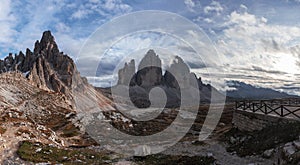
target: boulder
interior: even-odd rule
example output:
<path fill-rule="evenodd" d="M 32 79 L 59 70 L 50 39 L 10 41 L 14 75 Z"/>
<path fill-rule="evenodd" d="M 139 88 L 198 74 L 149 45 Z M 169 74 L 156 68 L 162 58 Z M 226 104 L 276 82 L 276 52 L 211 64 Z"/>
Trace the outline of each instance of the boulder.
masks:
<path fill-rule="evenodd" d="M 273 153 L 274 153 L 274 149 L 270 149 L 265 151 L 264 151 L 262 156 L 265 158 L 269 158 L 272 157 Z"/>
<path fill-rule="evenodd" d="M 296 148 L 291 144 L 293 143 L 287 143 L 283 148 L 283 152 L 284 156 L 288 158 L 293 155 L 296 151 Z"/>
<path fill-rule="evenodd" d="M 297 150 L 300 150 L 300 141 L 298 139 L 297 141 L 293 141 L 293 145 L 295 146 Z"/>

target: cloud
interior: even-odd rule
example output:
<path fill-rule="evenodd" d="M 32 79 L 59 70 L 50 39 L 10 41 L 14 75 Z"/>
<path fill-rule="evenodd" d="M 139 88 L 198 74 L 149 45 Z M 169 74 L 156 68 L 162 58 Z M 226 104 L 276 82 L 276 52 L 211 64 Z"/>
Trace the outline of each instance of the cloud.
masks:
<path fill-rule="evenodd" d="M 240 8 L 241 12 L 245 12 L 248 11 L 248 7 L 246 5 L 242 4 L 241 3 Z"/>
<path fill-rule="evenodd" d="M 284 72 L 276 70 L 271 70 L 265 69 L 261 67 L 257 66 L 252 66 L 252 69 L 247 69 L 251 71 L 252 70 L 265 73 L 276 74 L 286 74 L 286 72 Z"/>
<path fill-rule="evenodd" d="M 53 34 L 55 37 L 56 41 L 58 44 L 60 50 L 67 54 L 74 59 L 75 59 L 79 52 L 82 46 L 82 43 L 84 43 L 86 39 L 84 38 L 75 38 L 67 32 L 69 30 L 63 30 L 53 33 Z M 59 44 L 62 43 L 64 44 Z"/>
<path fill-rule="evenodd" d="M 300 38 L 300 27 L 296 26 L 279 24 L 273 24 L 268 21 L 267 18 L 249 13 L 245 5 L 241 5 L 242 11 L 241 9 L 237 9 L 228 14 L 227 18 L 221 26 L 222 30 L 217 37 L 216 43 L 219 52 L 225 56 L 225 62 L 229 67 L 223 69 L 228 73 L 235 72 L 237 76 L 231 77 L 240 81 L 244 81 L 248 83 L 257 84 L 263 87 L 271 87 L 281 88 L 284 82 L 290 81 L 297 81 L 295 78 L 296 74 L 300 72 L 299 62 L 300 56 L 300 51 L 299 46 L 294 46 L 290 44 L 295 42 L 295 38 Z M 247 77 L 252 77 L 260 74 L 261 77 L 252 78 L 248 79 Z M 267 83 L 264 82 L 268 79 Z"/>
<path fill-rule="evenodd" d="M 15 17 L 12 13 L 12 2 L 11 0 L 7 0 L 2 2 L 1 1 L 0 10 L 0 25 L 1 23 L 0 29 L 1 33 L 0 34 L 0 44 L 2 45 L 0 48 L 4 49 L 8 49 L 9 44 L 8 43 L 13 41 L 13 37 L 16 33 L 16 30 L 14 30 L 16 18 Z"/>
<path fill-rule="evenodd" d="M 220 66 L 214 63 L 217 60 L 212 56 L 202 56 L 207 63 L 205 67 L 196 68 L 203 65 L 193 63 L 193 50 L 189 47 L 183 44 L 170 44 L 175 40 L 166 37 L 158 39 L 153 38 L 147 39 L 147 36 L 133 37 L 125 42 L 119 43 L 118 47 L 110 52 L 115 58 L 110 58 L 109 64 L 114 62 L 124 56 L 120 50 L 129 50 L 125 54 L 135 51 L 130 49 L 130 44 L 135 45 L 137 49 L 143 49 L 150 46 L 154 41 L 163 48 L 166 48 L 159 53 L 165 54 L 170 53 L 175 55 L 180 54 L 187 56 L 184 60 L 192 66 L 195 70 L 199 69 L 199 73 L 204 73 L 204 70 L 213 66 L 218 66 L 211 75 L 223 72 L 229 73 L 229 78 L 239 79 L 265 86 L 273 86 L 279 88 L 285 82 L 292 81 L 294 82 L 299 81 L 300 63 L 300 28 L 297 24 L 298 17 L 296 9 L 288 10 L 287 5 L 293 4 L 292 1 L 286 2 L 275 3 L 270 6 L 269 3 L 258 2 L 254 5 L 246 1 L 242 4 L 236 3 L 228 3 L 214 0 L 206 2 L 191 0 L 185 0 L 173 6 L 164 5 L 164 7 L 158 7 L 162 4 L 169 4 L 169 2 L 152 1 L 145 3 L 134 1 L 110 0 L 105 1 L 101 0 L 88 0 L 83 3 L 79 0 L 49 0 L 45 1 L 31 0 L 15 0 L 17 1 L 6 0 L 1 3 L 0 8 L 0 49 L 4 56 L 12 51 L 14 53 L 27 48 L 32 48 L 35 40 L 40 39 L 41 35 L 44 30 L 51 30 L 55 36 L 60 49 L 74 58 L 89 35 L 96 29 L 112 18 L 129 12 L 144 9 L 162 9 L 178 13 L 197 23 L 200 27 L 204 29 L 214 42 L 215 42 L 219 52 L 227 58 L 221 59 L 226 65 Z M 123 24 L 122 29 L 128 28 L 132 24 Z M 201 39 L 189 38 L 195 42 L 201 41 Z M 203 50 L 204 54 L 210 54 L 209 50 Z M 118 27 L 116 27 L 112 32 L 118 33 Z M 110 64 L 104 68 L 109 71 Z M 161 20 L 163 25 L 168 20 Z M 105 37 L 105 33 L 100 37 Z M 263 83 L 267 79 L 268 83 Z M 273 84 L 276 82 L 280 85 Z"/>
<path fill-rule="evenodd" d="M 275 64 L 278 59 L 279 54 L 291 54 L 292 52 L 289 48 L 289 44 L 292 39 L 296 36 L 300 36 L 300 28 L 296 27 L 292 27 L 280 25 L 272 25 L 268 24 L 259 17 L 256 16 L 247 12 L 243 13 L 239 13 L 234 11 L 228 16 L 228 21 L 224 23 L 223 28 L 224 26 L 223 34 L 219 38 L 218 43 L 218 47 L 220 51 L 230 59 L 229 64 L 232 59 L 242 65 L 259 64 L 263 66 L 267 66 L 271 69 L 277 68 L 276 66 L 269 62 L 275 61 L 272 63 Z M 243 58 L 239 57 L 243 56 Z"/>
<path fill-rule="evenodd" d="M 218 15 L 222 14 L 221 13 L 224 9 L 219 2 L 215 1 L 212 1 L 211 4 L 205 7 L 204 8 L 203 10 L 205 11 L 203 12 L 207 14 L 214 13 Z"/>
<path fill-rule="evenodd" d="M 131 10 L 131 7 L 128 5 L 121 2 L 123 1 L 119 0 L 107 0 L 104 5 L 104 8 L 107 10 L 113 10 L 115 12 L 127 12 Z"/>
<path fill-rule="evenodd" d="M 193 0 L 184 0 L 184 4 L 186 5 L 189 10 L 193 10 L 194 6 L 195 8 L 195 2 L 194 4 Z"/>
<path fill-rule="evenodd" d="M 115 76 L 111 75 L 106 75 L 108 76 L 96 77 L 85 77 L 88 79 L 89 83 L 90 83 L 94 86 L 99 87 L 111 87 L 111 86 L 116 84 L 118 80 L 119 79 Z"/>
<path fill-rule="evenodd" d="M 1 44 L 0 48 L 8 47 L 17 52 L 21 50 L 25 50 L 27 48 L 32 48 L 36 40 L 40 38 L 43 31 L 50 29 L 49 25 L 53 25 L 57 23 L 57 19 L 54 14 L 59 10 L 60 10 L 62 6 L 57 0 L 49 2 L 45 1 L 39 1 L 14 1 L 14 3 L 6 7 L 6 10 L 10 10 L 11 17 L 14 18 L 14 24 L 9 28 L 15 33 L 9 33 L 11 38 L 4 43 L 6 44 Z M 23 10 L 15 10 L 19 8 Z M 2 23 L 1 26 L 2 28 Z"/>
<path fill-rule="evenodd" d="M 75 0 L 71 2 L 68 0 L 52 0 L 42 1 L 34 0 L 30 1 L 28 0 L 24 1 L 18 0 L 14 1 L 6 0 L 0 4 L 0 24 L 1 22 L 0 31 L 0 48 L 2 55 L 1 57 L 5 56 L 10 52 L 18 52 L 27 48 L 32 49 L 36 40 L 40 39 L 43 31 L 50 29 L 55 36 L 61 49 L 72 56 L 77 53 L 81 46 L 91 33 L 102 24 L 109 19 L 115 16 L 131 11 L 131 7 L 123 2 L 122 0 L 111 0 L 107 1 L 91 0 L 85 3 L 79 0 Z M 21 10 L 15 10 L 17 9 L 23 9 Z"/>
<path fill-rule="evenodd" d="M 87 3 L 84 4 L 80 3 L 77 5 L 78 7 L 74 9 L 74 11 L 71 16 L 72 19 L 81 19 L 90 18 L 88 17 L 95 14 L 106 18 L 106 19 L 111 17 L 113 16 L 117 16 L 121 14 L 127 13 L 133 10 L 132 9 L 132 8 L 121 0 L 110 0 L 102 1 L 96 0 L 92 0 Z"/>
<path fill-rule="evenodd" d="M 135 33 L 116 40 L 107 50 L 103 56 L 99 53 L 95 52 L 100 49 L 97 44 L 97 41 L 93 42 L 94 41 L 89 42 L 93 45 L 87 45 L 91 48 L 86 49 L 82 57 L 79 57 L 79 63 L 83 62 L 83 65 L 79 64 L 77 65 L 82 74 L 82 75 L 91 77 L 95 76 L 94 70 L 95 70 L 94 66 L 97 65 L 98 67 L 96 77 L 97 75 L 100 79 L 98 80 L 99 84 L 101 80 L 106 81 L 106 79 L 100 77 L 105 77 L 116 74 L 119 69 L 124 66 L 124 62 L 128 62 L 132 59 L 135 59 L 136 66 L 145 54 L 149 49 L 154 49 L 157 54 L 158 54 L 162 61 L 162 67 L 163 71 L 166 69 L 177 55 L 183 58 L 184 61 L 189 64 L 190 67 L 194 69 L 201 68 L 205 68 L 212 65 L 211 63 L 205 63 L 199 58 L 202 58 L 208 61 L 216 61 L 211 57 L 212 52 L 211 47 L 206 45 L 208 43 L 200 43 L 204 41 L 203 36 L 196 35 L 194 31 L 180 31 L 180 33 L 190 34 L 185 36 L 190 36 L 190 38 L 181 38 L 179 39 L 171 35 L 161 32 L 148 31 L 144 31 L 139 33 Z M 200 57 L 195 50 L 191 46 L 186 43 L 186 41 L 190 41 L 197 42 L 203 47 L 200 52 Z M 93 54 L 96 56 L 89 56 L 87 61 L 85 57 L 87 54 Z M 92 53 L 88 53 L 89 50 L 96 51 Z M 103 34 L 101 34 L 101 37 L 107 37 Z M 105 42 L 102 46 L 107 44 Z M 160 20 L 163 22 L 165 20 Z M 105 35 L 109 35 L 108 33 Z"/>
<path fill-rule="evenodd" d="M 59 22 L 59 24 L 58 22 L 56 26 L 55 24 L 55 30 L 58 32 L 63 33 L 70 32 L 71 31 L 71 27 L 62 22 Z"/>
<path fill-rule="evenodd" d="M 227 22 L 229 25 L 233 25 L 237 24 L 239 25 L 244 24 L 249 25 L 253 25 L 257 24 L 257 20 L 255 16 L 255 15 L 250 14 L 246 12 L 242 13 L 238 13 L 237 11 L 233 11 L 230 15 L 229 18 L 229 22 Z"/>
<path fill-rule="evenodd" d="M 89 13 L 92 13 L 87 10 L 80 9 L 76 11 L 71 15 L 71 18 L 76 19 L 81 19 L 87 17 Z"/>
<path fill-rule="evenodd" d="M 209 23 L 213 23 L 214 21 L 213 20 L 209 18 L 202 19 L 206 22 Z"/>

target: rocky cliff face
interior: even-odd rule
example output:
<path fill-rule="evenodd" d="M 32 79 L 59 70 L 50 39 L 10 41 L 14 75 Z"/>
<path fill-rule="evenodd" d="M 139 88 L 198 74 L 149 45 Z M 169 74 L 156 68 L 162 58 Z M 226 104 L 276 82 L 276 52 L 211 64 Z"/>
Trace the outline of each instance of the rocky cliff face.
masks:
<path fill-rule="evenodd" d="M 161 85 L 177 89 L 181 87 L 185 88 L 189 88 L 192 84 L 191 79 L 198 79 L 200 86 L 204 85 L 203 84 L 200 77 L 199 80 L 194 73 L 191 73 L 189 68 L 187 64 L 180 57 L 176 56 L 172 63 L 167 69 L 163 75 L 162 72 L 162 64 L 161 60 L 157 54 L 153 50 L 149 50 L 145 55 L 141 61 L 138 66 L 138 72 L 135 71 L 135 61 L 132 59 L 129 63 L 125 63 L 124 67 L 119 70 L 118 77 L 118 85 L 128 85 L 132 86 L 136 85 L 140 86 L 144 88 L 151 88 L 155 86 Z"/>
<path fill-rule="evenodd" d="M 53 36 L 50 31 L 45 31 L 40 41 L 36 41 L 33 53 L 30 49 L 27 49 L 25 55 L 21 52 L 17 55 L 14 56 L 11 54 L 3 60 L 0 60 L 0 73 L 11 71 L 20 71 L 24 73 L 26 77 L 38 87 L 47 90 L 51 90 L 56 92 L 60 92 L 68 95 L 72 84 L 72 79 L 81 77 L 77 71 L 74 63 L 72 59 L 68 56 L 59 51 L 58 47 Z"/>
<path fill-rule="evenodd" d="M 21 53 L 15 55 L 9 54 L 4 60 L 0 60 L 0 73 L 17 71 L 22 72 L 29 82 L 35 86 L 46 91 L 51 91 L 63 94 L 74 104 L 73 108 L 77 110 L 77 112 L 82 112 L 87 111 L 93 109 L 95 110 L 100 108 L 105 109 L 113 109 L 111 105 L 111 101 L 103 96 L 100 92 L 98 92 L 89 84 L 85 78 L 80 77 L 80 74 L 77 70 L 75 64 L 71 58 L 67 55 L 62 52 L 60 52 L 53 36 L 50 31 L 45 31 L 42 36 L 41 40 L 35 42 L 34 49 L 33 53 L 29 48 L 24 55 L 22 51 Z"/>
<path fill-rule="evenodd" d="M 161 87 L 165 92 L 167 96 L 167 107 L 175 107 L 180 105 L 181 96 L 181 92 L 186 91 L 195 91 L 197 88 L 200 92 L 200 97 L 202 102 L 209 102 L 211 95 L 211 91 L 215 89 L 208 85 L 202 83 L 201 78 L 197 78 L 195 74 L 191 72 L 187 64 L 180 57 L 176 56 L 172 64 L 168 67 L 164 74 L 162 72 L 162 64 L 161 60 L 157 54 L 153 50 L 149 50 L 145 55 L 138 66 L 138 70 L 139 71 L 135 72 L 135 61 L 131 60 L 129 64 L 125 63 L 124 68 L 120 69 L 118 76 L 119 76 L 118 85 L 122 85 L 129 86 L 130 90 L 129 94 L 133 103 L 139 107 L 146 107 L 150 105 L 148 96 L 151 89 L 155 87 Z"/>
<path fill-rule="evenodd" d="M 8 152 L 14 153 L 20 141 L 25 140 L 41 142 L 47 144 L 51 144 L 62 147 L 67 146 L 82 146 L 94 144 L 96 142 L 88 137 L 85 128 L 94 117 L 105 112 L 105 119 L 117 122 L 122 119 L 128 123 L 128 119 L 124 117 L 119 119 L 122 115 L 118 112 L 112 112 L 114 108 L 111 100 L 107 98 L 100 92 L 96 90 L 93 86 L 89 85 L 86 79 L 81 77 L 72 59 L 64 53 L 60 52 L 53 36 L 50 31 L 45 31 L 40 41 L 36 41 L 33 51 L 27 49 L 25 54 L 21 52 L 15 55 L 9 54 L 4 60 L 0 60 L 0 129 L 4 129 L 9 130 L 2 136 L 0 135 L 0 139 L 4 144 L 0 146 L 0 162 L 8 157 Z M 5 138 L 3 142 L 1 137 Z M 8 146 L 3 148 L 2 146 Z"/>

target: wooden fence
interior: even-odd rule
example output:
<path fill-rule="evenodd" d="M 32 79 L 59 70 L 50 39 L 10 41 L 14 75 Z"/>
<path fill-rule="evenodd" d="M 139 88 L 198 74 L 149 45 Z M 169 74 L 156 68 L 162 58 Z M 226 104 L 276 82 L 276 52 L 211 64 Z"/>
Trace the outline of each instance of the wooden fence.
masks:
<path fill-rule="evenodd" d="M 266 115 L 272 115 L 280 117 L 290 117 L 300 119 L 300 101 L 299 97 L 294 99 L 284 99 L 264 100 L 248 100 L 236 101 L 235 105 L 235 109 L 237 110 L 241 110 L 256 113 L 262 113 Z"/>

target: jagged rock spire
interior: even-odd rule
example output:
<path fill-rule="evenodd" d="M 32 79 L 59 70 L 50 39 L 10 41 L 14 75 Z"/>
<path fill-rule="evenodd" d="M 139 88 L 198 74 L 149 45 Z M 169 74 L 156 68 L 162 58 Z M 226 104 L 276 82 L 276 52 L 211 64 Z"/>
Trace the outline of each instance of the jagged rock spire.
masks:
<path fill-rule="evenodd" d="M 118 80 L 118 84 L 128 85 L 130 82 L 133 75 L 134 77 L 135 71 L 135 60 L 132 59 L 128 64 L 126 62 L 123 68 L 119 70 L 118 75 L 119 79 Z"/>
<path fill-rule="evenodd" d="M 0 60 L 0 73 L 5 72 L 17 70 L 26 73 L 26 77 L 40 88 L 52 90 L 58 92 L 66 93 L 68 88 L 70 89 L 72 84 L 72 79 L 75 73 L 79 76 L 74 77 L 80 77 L 79 74 L 76 69 L 75 65 L 72 59 L 68 56 L 60 52 L 53 36 L 50 31 L 45 31 L 42 36 L 40 41 L 37 40 L 35 43 L 33 52 L 27 47 L 25 55 L 21 52 L 14 57 L 11 53 L 4 60 Z"/>
<path fill-rule="evenodd" d="M 179 85 L 184 88 L 189 88 L 191 85 L 195 87 L 199 84 L 199 89 L 201 89 L 203 84 L 201 78 L 197 78 L 195 74 L 190 72 L 189 66 L 185 63 L 183 59 L 177 56 L 173 59 L 173 63 L 167 68 L 164 75 L 162 75 L 162 63 L 160 57 L 156 54 L 154 50 L 150 49 L 145 55 L 142 59 L 138 66 L 138 70 L 135 74 L 135 64 L 133 59 L 129 64 L 125 63 L 124 68 L 120 69 L 118 75 L 119 77 L 118 84 L 127 85 L 138 85 L 146 88 L 150 88 L 159 85 L 164 85 L 172 88 L 179 89 Z M 198 84 L 193 84 L 191 80 L 197 79 Z"/>
<path fill-rule="evenodd" d="M 42 55 L 46 56 L 47 59 L 53 61 L 53 60 L 52 56 L 58 54 L 59 54 L 59 50 L 54 38 L 50 31 L 45 31 L 42 36 L 41 40 L 39 41 L 37 40 L 35 44 L 34 53 L 36 55 Z"/>

